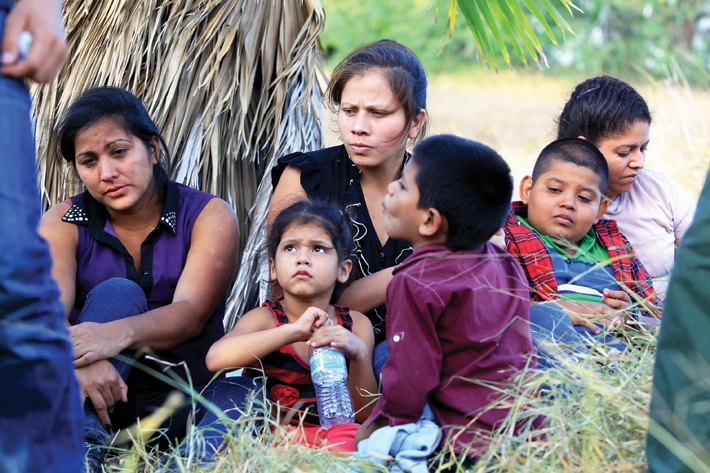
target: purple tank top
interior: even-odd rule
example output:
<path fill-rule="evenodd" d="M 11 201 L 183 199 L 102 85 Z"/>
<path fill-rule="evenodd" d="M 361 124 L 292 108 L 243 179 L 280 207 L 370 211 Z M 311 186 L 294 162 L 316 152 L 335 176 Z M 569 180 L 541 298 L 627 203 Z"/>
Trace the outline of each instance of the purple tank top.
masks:
<path fill-rule="evenodd" d="M 84 306 L 87 294 L 101 282 L 115 277 L 129 279 L 139 284 L 144 291 L 150 310 L 171 304 L 175 288 L 183 270 L 190 247 L 192 230 L 196 219 L 213 196 L 172 181 L 167 181 L 164 208 L 157 226 L 141 245 L 141 268 L 135 268 L 132 257 L 121 243 L 108 219 L 106 209 L 85 192 L 71 198 L 72 207 L 68 210 L 61 220 L 78 225 L 76 297 L 69 321 L 75 321 Z M 205 364 L 205 357 L 210 345 L 224 334 L 223 321 L 225 302 L 224 298 L 198 335 L 169 350 L 157 353 L 163 359 L 173 362 L 186 361 L 195 384 L 206 384 L 212 376 Z"/>

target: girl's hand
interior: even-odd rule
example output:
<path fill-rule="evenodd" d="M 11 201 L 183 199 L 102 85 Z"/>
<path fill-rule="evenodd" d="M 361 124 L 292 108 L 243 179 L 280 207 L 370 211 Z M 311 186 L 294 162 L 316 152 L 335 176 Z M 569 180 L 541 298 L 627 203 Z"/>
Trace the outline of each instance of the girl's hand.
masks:
<path fill-rule="evenodd" d="M 368 351 L 366 344 L 357 336 L 340 325 L 334 325 L 328 324 L 314 331 L 307 343 L 310 347 L 317 348 L 327 346 L 337 348 L 343 352 L 348 359 L 353 360 L 359 359 L 367 355 Z"/>
<path fill-rule="evenodd" d="M 307 341 L 311 337 L 313 332 L 329 322 L 328 313 L 316 307 L 309 307 L 293 325 L 294 328 L 299 337 L 298 341 Z"/>
<path fill-rule="evenodd" d="M 62 18 L 62 2 L 57 0 L 23 0 L 14 6 L 6 18 L 4 33 L 4 38 L 0 38 L 2 54 L 0 73 L 12 77 L 27 77 L 41 83 L 51 82 L 55 77 L 66 55 L 67 49 Z M 27 31 L 32 34 L 33 40 L 28 56 L 20 61 L 17 40 L 21 31 Z"/>

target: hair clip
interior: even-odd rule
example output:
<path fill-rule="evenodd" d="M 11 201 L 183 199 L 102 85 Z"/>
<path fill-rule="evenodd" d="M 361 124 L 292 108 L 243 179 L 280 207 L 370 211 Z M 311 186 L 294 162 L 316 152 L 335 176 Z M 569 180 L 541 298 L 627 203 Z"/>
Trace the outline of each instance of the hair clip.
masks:
<path fill-rule="evenodd" d="M 597 85 L 580 93 L 577 97 L 577 99 L 581 98 L 584 95 L 600 88 L 600 85 Z"/>

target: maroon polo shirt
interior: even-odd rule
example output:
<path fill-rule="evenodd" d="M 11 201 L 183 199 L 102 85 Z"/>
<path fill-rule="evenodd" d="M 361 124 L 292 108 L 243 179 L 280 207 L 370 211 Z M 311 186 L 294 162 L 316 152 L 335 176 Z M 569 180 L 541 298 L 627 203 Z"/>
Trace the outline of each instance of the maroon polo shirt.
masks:
<path fill-rule="evenodd" d="M 369 419 L 387 418 L 391 426 L 418 421 L 428 402 L 443 428 L 445 435 L 455 435 L 463 429 L 454 442 L 455 450 L 460 453 L 469 447 L 482 448 L 486 445 L 477 435 L 489 432 L 508 415 L 508 409 L 481 410 L 502 395 L 495 389 L 479 382 L 499 383 L 509 381 L 512 375 L 528 364 L 536 366 L 529 328 L 529 288 L 522 269 L 515 258 L 493 244 L 486 243 L 476 249 L 454 251 L 443 245 L 430 245 L 416 251 L 394 270 L 394 276 L 387 289 L 387 340 L 390 356 L 381 375 L 383 392 Z"/>

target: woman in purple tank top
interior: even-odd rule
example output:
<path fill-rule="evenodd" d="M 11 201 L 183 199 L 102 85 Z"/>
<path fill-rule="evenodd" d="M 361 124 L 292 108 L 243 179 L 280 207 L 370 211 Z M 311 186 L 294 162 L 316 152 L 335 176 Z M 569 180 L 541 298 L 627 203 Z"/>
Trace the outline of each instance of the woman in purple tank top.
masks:
<path fill-rule="evenodd" d="M 210 345 L 223 334 L 222 320 L 226 292 L 236 264 L 239 228 L 236 216 L 230 205 L 215 197 L 168 180 L 160 160 L 168 161 L 168 147 L 138 99 L 127 91 L 107 86 L 88 90 L 70 106 L 59 128 L 60 153 L 72 166 L 87 190 L 51 208 L 42 219 L 40 233 L 48 240 L 54 261 L 53 274 L 61 289 L 61 298 L 70 322 L 77 375 L 85 402 L 88 461 L 93 469 L 100 468 L 104 449 L 90 447 L 104 445 L 113 429 L 129 425 L 159 406 L 172 388 L 140 370 L 114 358 L 119 353 L 130 356 L 147 349 L 169 363 L 185 362 L 187 370 L 181 366 L 173 369 L 180 377 L 190 376 L 195 386 L 207 384 L 211 377 L 204 360 Z M 184 433 L 186 421 L 174 417 L 165 438 L 175 438 Z M 137 361 L 161 371 L 167 365 L 142 358 Z M 185 420 L 190 409 L 184 409 Z"/>

